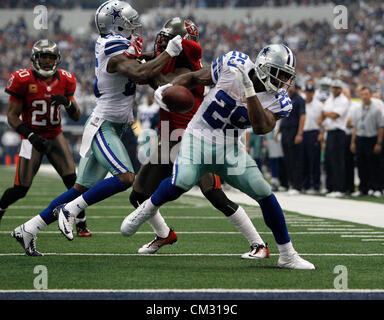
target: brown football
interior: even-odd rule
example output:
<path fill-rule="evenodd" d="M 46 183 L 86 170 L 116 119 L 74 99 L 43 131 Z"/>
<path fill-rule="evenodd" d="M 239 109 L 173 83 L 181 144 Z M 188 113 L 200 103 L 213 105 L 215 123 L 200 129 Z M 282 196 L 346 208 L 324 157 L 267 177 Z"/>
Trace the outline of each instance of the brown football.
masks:
<path fill-rule="evenodd" d="M 163 96 L 162 101 L 166 104 L 170 111 L 177 113 L 185 113 L 189 111 L 193 108 L 195 100 L 193 95 L 191 91 L 187 88 L 183 86 L 174 85 L 169 87 L 165 89 L 162 95 Z"/>

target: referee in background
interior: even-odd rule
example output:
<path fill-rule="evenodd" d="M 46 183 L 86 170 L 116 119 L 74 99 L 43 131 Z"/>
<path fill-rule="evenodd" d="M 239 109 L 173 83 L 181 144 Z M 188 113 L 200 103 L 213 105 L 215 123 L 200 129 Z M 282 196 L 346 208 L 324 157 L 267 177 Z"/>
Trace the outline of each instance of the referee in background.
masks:
<path fill-rule="evenodd" d="M 343 82 L 339 79 L 332 81 L 331 94 L 324 104 L 322 113 L 318 120 L 318 124 L 322 126 L 322 133 L 319 139 L 324 139 L 324 130 L 326 135 L 325 150 L 325 161 L 326 187 L 328 191 L 326 196 L 334 198 L 339 198 L 345 196 L 345 153 L 346 135 L 347 115 L 350 103 L 347 97 L 342 92 Z"/>

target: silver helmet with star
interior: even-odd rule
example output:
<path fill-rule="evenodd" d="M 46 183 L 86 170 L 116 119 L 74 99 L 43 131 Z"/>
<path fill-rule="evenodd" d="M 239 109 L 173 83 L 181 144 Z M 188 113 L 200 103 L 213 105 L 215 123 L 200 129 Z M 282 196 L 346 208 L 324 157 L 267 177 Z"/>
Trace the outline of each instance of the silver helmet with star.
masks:
<path fill-rule="evenodd" d="M 256 73 L 259 79 L 264 85 L 267 91 L 272 94 L 277 93 L 279 89 L 283 88 L 287 90 L 291 86 L 293 85 L 296 74 L 295 70 L 296 64 L 296 59 L 294 54 L 291 49 L 283 44 L 272 44 L 264 47 L 259 53 L 255 63 Z"/>
<path fill-rule="evenodd" d="M 132 35 L 139 34 L 142 26 L 139 20 L 139 15 L 136 10 L 131 7 L 131 5 L 126 2 L 122 1 L 111 0 L 113 1 L 108 1 L 100 5 L 96 12 L 95 17 L 95 23 L 100 35 L 105 36 L 109 34 L 118 34 L 128 39 L 131 39 Z"/>

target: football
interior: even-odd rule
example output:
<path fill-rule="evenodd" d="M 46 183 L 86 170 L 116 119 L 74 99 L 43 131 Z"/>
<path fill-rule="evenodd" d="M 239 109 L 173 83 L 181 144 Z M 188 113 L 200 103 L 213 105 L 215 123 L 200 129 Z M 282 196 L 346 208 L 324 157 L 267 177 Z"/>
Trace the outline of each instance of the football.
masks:
<path fill-rule="evenodd" d="M 166 104 L 170 111 L 177 113 L 185 113 L 189 111 L 193 108 L 195 102 L 194 97 L 192 93 L 187 87 L 181 86 L 176 85 L 174 86 L 170 86 L 169 88 L 165 89 L 162 95 L 162 101 Z"/>

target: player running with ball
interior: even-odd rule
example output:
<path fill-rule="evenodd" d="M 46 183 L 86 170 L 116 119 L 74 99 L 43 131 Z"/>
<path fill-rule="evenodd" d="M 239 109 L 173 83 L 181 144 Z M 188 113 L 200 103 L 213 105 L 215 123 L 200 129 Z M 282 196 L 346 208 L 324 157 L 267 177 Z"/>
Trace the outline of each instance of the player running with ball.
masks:
<path fill-rule="evenodd" d="M 174 200 L 193 187 L 206 172 L 215 172 L 227 182 L 259 202 L 266 225 L 272 230 L 280 255 L 277 263 L 280 268 L 295 269 L 316 269 L 313 264 L 301 258 L 293 247 L 288 232 L 283 212 L 276 198 L 272 193 L 270 185 L 266 182 L 255 162 L 246 152 L 244 146 L 238 143 L 238 138 L 247 127 L 251 127 L 256 134 L 266 134 L 274 128 L 278 119 L 288 116 L 292 108 L 291 102 L 284 89 L 290 87 L 295 77 L 295 55 L 286 45 L 275 44 L 264 47 L 257 57 L 255 65 L 245 53 L 233 51 L 215 59 L 209 68 L 205 68 L 179 76 L 171 83 L 192 88 L 199 85 L 212 86 L 199 109 L 189 124 L 183 136 L 179 153 L 174 165 L 172 177 L 164 179 L 151 197 L 140 205 L 137 209 L 125 218 L 121 226 L 122 235 L 130 236 L 135 233 L 143 222 L 151 218 L 164 203 Z M 193 161 L 197 158 L 204 159 L 204 153 L 210 153 L 213 161 L 207 164 Z M 158 93 L 164 90 L 164 86 L 158 89 Z"/>

